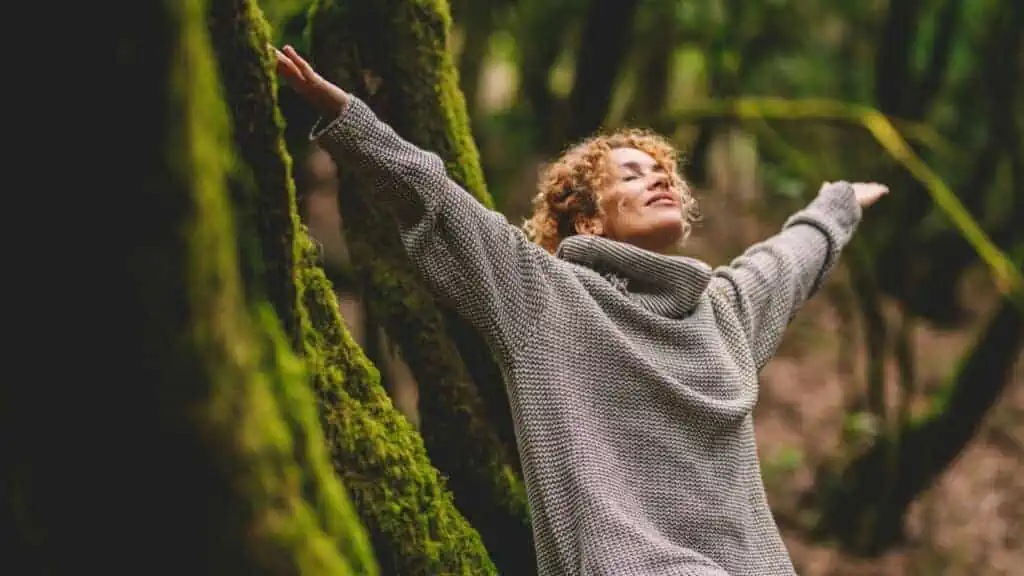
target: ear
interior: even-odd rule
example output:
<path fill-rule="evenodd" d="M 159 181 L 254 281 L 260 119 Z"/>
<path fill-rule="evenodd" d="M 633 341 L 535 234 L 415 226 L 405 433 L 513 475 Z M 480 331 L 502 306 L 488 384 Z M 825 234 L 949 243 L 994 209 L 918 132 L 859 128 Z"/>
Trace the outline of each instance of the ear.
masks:
<path fill-rule="evenodd" d="M 576 219 L 574 227 L 577 233 L 583 235 L 592 235 L 601 236 L 604 232 L 603 225 L 600 219 L 595 217 L 587 218 L 581 217 Z"/>

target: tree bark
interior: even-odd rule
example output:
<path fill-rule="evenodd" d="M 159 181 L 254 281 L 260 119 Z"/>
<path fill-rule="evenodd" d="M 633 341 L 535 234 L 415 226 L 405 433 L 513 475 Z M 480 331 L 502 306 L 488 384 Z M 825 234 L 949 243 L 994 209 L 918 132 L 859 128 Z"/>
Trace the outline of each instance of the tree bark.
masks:
<path fill-rule="evenodd" d="M 247 231 L 262 240 L 256 257 L 247 260 L 253 282 L 273 296 L 277 314 L 292 320 L 294 344 L 307 363 L 330 456 L 369 532 L 384 574 L 492 573 L 494 568 L 476 532 L 454 507 L 443 479 L 428 459 L 416 431 L 394 407 L 380 383 L 379 374 L 344 328 L 333 289 L 319 265 L 319 249 L 299 226 L 291 174 L 291 161 L 284 147 L 282 125 L 276 103 L 275 79 L 267 25 L 252 0 L 215 0 L 209 17 L 220 65 L 226 76 L 225 92 L 232 115 L 238 155 L 232 197 Z M 242 240 L 242 250 L 251 247 Z"/>
<path fill-rule="evenodd" d="M 66 336 L 74 335 L 77 378 L 55 378 L 25 387 L 14 395 L 18 408 L 5 423 L 23 439 L 4 466 L 17 520 L 32 557 L 11 572 L 76 573 L 93 569 L 112 574 L 144 571 L 153 574 L 376 574 L 368 540 L 330 467 L 301 365 L 289 350 L 277 318 L 263 301 L 246 299 L 241 283 L 232 210 L 226 185 L 229 138 L 205 21 L 207 4 L 200 0 L 119 5 L 119 15 L 132 23 L 118 33 L 106 108 L 100 109 L 107 144 L 102 152 L 118 157 L 117 171 L 83 171 L 76 183 L 88 190 L 104 190 L 100 206 L 81 216 L 93 229 L 115 231 L 119 241 L 106 245 L 85 235 L 81 241 L 106 248 L 94 258 L 109 267 L 96 282 L 106 297 L 103 325 L 91 324 L 81 339 L 70 321 Z M 131 211 L 103 210 L 107 202 Z M 304 488 L 317 485 L 315 502 Z"/>
<path fill-rule="evenodd" d="M 308 256 L 299 269 L 304 305 L 311 324 L 304 332 L 306 360 L 312 374 L 323 425 L 337 473 L 345 484 L 371 535 L 378 560 L 384 574 L 493 574 L 497 572 L 477 531 L 457 510 L 443 478 L 431 464 L 421 438 L 406 418 L 395 409 L 380 383 L 379 374 L 345 329 L 334 294 L 322 270 L 314 264 L 315 250 L 310 242 L 305 251 Z"/>
<path fill-rule="evenodd" d="M 479 531 L 501 573 L 528 574 L 536 569 L 524 489 L 514 470 L 514 443 L 509 406 L 501 375 L 481 337 L 436 302 L 405 255 L 394 218 L 361 192 L 346 167 L 341 166 L 340 203 L 352 258 L 365 282 L 369 306 L 400 350 L 420 386 L 420 426 L 431 461 L 447 476 L 458 508 Z M 447 45 L 450 22 L 447 4 L 437 0 L 395 0 L 373 3 L 326 0 L 316 3 L 311 30 L 312 56 L 324 76 L 363 99 L 401 135 L 417 145 L 440 154 L 452 178 L 487 206 L 491 208 L 456 73 Z"/>
<path fill-rule="evenodd" d="M 265 295 L 273 305 L 294 349 L 299 350 L 300 337 L 296 268 L 296 232 L 299 224 L 292 173 L 292 160 L 286 150 L 283 137 L 283 123 L 277 103 L 272 55 L 267 48 L 271 40 L 269 27 L 258 7 L 250 0 L 210 0 L 208 23 L 228 106 L 232 119 L 232 131 L 237 157 L 234 163 L 230 188 L 238 215 L 238 241 L 247 288 Z"/>

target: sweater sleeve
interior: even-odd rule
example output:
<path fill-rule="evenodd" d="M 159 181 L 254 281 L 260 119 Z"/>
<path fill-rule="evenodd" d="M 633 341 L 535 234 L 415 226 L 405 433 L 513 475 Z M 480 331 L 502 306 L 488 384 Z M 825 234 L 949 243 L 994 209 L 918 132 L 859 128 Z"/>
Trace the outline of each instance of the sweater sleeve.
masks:
<path fill-rule="evenodd" d="M 435 296 L 448 304 L 487 338 L 500 354 L 510 354 L 521 345 L 537 320 L 548 284 L 543 278 L 551 257 L 497 212 L 488 209 L 449 178 L 440 156 L 420 149 L 404 139 L 378 118 L 364 102 L 352 96 L 345 109 L 324 128 L 315 126 L 311 135 L 331 156 L 341 168 L 355 170 L 363 184 L 371 188 L 374 201 L 380 202 L 395 215 L 406 253 Z"/>
<path fill-rule="evenodd" d="M 851 185 L 846 182 L 837 182 L 823 186 L 816 198 L 804 209 L 789 218 L 780 233 L 750 248 L 728 265 L 715 270 L 713 282 L 723 288 L 739 317 L 752 350 L 757 370 L 762 369 L 775 352 L 790 321 L 806 300 L 816 293 L 854 232 L 862 214 Z"/>

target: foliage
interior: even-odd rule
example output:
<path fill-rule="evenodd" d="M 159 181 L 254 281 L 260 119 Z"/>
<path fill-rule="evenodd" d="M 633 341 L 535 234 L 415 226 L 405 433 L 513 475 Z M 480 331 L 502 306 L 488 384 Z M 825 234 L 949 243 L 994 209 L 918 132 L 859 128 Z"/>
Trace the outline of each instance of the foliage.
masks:
<path fill-rule="evenodd" d="M 905 511 L 964 451 L 1012 378 L 1024 336 L 1024 110 L 1021 75 L 1024 4 L 1015 0 L 890 0 L 886 2 L 601 0 L 472 2 L 436 0 L 259 0 L 184 0 L 117 8 L 132 25 L 112 42 L 115 72 L 101 116 L 113 142 L 99 164 L 116 170 L 77 172 L 76 188 L 98 191 L 79 239 L 113 268 L 102 287 L 110 306 L 76 295 L 97 310 L 88 322 L 54 321 L 38 325 L 81 324 L 38 338 L 57 355 L 83 350 L 71 377 L 11 388 L 3 403 L 7 437 L 16 439 L 6 457 L 7 512 L 27 560 L 44 572 L 95 564 L 113 572 L 159 562 L 158 571 L 263 574 L 527 574 L 535 570 L 528 512 L 502 376 L 481 339 L 432 297 L 404 255 L 391 217 L 374 204 L 343 166 L 339 198 L 353 269 L 374 327 L 383 329 L 409 364 L 420 393 L 419 431 L 395 409 L 372 361 L 349 334 L 315 244 L 301 224 L 292 158 L 306 159 L 312 112 L 288 90 L 278 93 L 268 43 L 290 43 L 309 54 L 328 77 L 365 100 L 408 140 L 440 154 L 453 178 L 484 205 L 522 211 L 533 188 L 520 183 L 543 157 L 598 129 L 634 124 L 663 130 L 688 152 L 687 176 L 698 188 L 715 186 L 715 146 L 742 133 L 765 195 L 751 204 L 767 213 L 802 202 L 821 180 L 881 180 L 894 192 L 873 210 L 844 256 L 845 273 L 832 295 L 849 328 L 859 319 L 866 353 L 863 385 L 844 418 L 843 447 L 820 465 L 805 500 L 813 519 L 788 526 L 857 553 L 880 556 L 902 542 Z M 995 289 L 993 309 L 943 385 L 920 392 L 911 327 L 924 323 L 962 331 L 970 317 L 957 289 L 969 271 L 983 266 Z M 786 484 L 812 457 L 794 446 L 764 460 L 767 483 Z M 59 271 L 43 281 L 28 273 L 31 285 L 60 285 Z M 61 299 L 43 300 L 40 310 L 60 309 Z M 97 230 L 117 234 L 114 242 L 96 241 Z M 75 451 L 87 454 L 87 466 L 69 462 Z"/>

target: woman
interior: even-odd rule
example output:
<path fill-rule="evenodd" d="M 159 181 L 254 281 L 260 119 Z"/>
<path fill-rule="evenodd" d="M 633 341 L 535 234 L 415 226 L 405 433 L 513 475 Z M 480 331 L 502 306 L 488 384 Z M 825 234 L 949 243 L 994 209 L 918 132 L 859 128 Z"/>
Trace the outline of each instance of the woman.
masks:
<path fill-rule="evenodd" d="M 440 157 L 412 146 L 379 120 L 365 104 L 323 79 L 290 46 L 277 53 L 279 73 L 330 121 L 312 135 L 340 165 L 355 167 L 397 215 L 407 253 L 436 295 L 445 300 L 484 335 L 505 373 L 529 498 L 540 572 L 545 575 L 789 575 L 795 572 L 764 495 L 751 416 L 758 394 L 758 372 L 772 356 L 793 313 L 815 292 L 853 232 L 864 208 L 888 191 L 878 184 L 826 183 L 810 206 L 791 217 L 780 234 L 748 250 L 728 266 L 713 270 L 699 260 L 669 255 L 687 235 L 694 202 L 676 169 L 670 144 L 653 135 L 634 131 L 594 138 L 575 146 L 546 171 L 526 234 L 480 204 L 447 177 Z"/>

